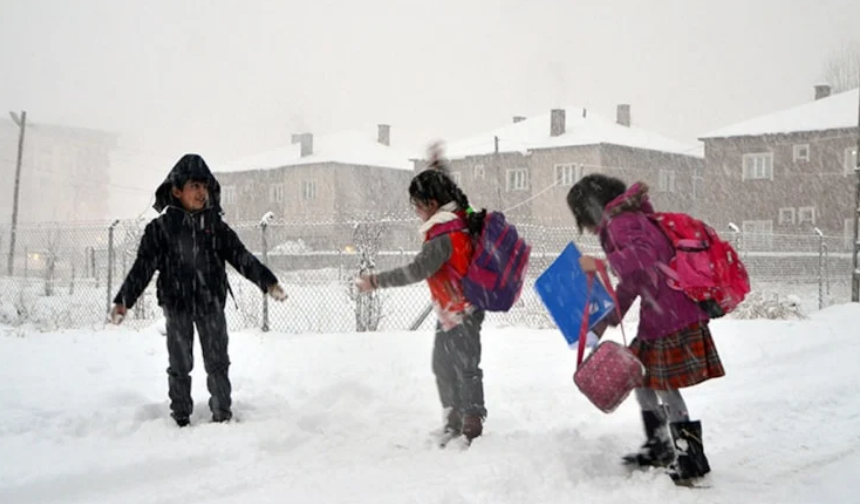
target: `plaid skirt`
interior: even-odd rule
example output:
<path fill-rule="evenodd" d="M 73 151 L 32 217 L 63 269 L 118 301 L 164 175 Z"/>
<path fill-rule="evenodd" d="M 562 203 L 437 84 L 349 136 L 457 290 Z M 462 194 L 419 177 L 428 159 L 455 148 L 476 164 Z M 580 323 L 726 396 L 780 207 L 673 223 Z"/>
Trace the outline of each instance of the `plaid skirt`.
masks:
<path fill-rule="evenodd" d="M 709 379 L 724 376 L 725 372 L 709 330 L 707 323 L 696 323 L 680 331 L 653 341 L 647 341 L 637 337 L 631 343 L 629 348 L 636 355 L 646 368 L 646 375 L 643 382 L 643 387 L 658 390 L 680 389 L 701 383 Z"/>

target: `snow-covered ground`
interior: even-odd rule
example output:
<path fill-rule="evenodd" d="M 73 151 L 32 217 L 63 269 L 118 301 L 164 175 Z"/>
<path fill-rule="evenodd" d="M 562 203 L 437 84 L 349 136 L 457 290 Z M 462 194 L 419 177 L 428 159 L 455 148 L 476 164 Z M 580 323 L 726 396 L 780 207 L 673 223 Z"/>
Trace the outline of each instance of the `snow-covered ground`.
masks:
<path fill-rule="evenodd" d="M 245 332 L 232 334 L 231 351 L 235 407 L 240 422 L 227 425 L 207 424 L 205 376 L 199 354 L 194 374 L 195 426 L 181 431 L 168 419 L 164 339 L 154 327 L 137 331 L 126 328 L 48 333 L 0 330 L 0 503 L 342 503 L 669 503 L 855 503 L 860 492 L 860 365 L 860 305 L 834 306 L 800 321 L 717 321 L 713 330 L 728 376 L 689 390 L 686 396 L 693 415 L 703 420 L 705 446 L 713 468 L 706 489 L 681 489 L 657 472 L 628 472 L 617 463 L 620 455 L 642 442 L 639 417 L 632 397 L 614 414 L 602 415 L 578 392 L 571 380 L 575 356 L 555 330 L 488 329 L 483 336 L 486 399 L 490 411 L 485 433 L 468 451 L 429 448 L 426 434 L 441 422 L 430 364 L 431 332 L 303 335 Z"/>

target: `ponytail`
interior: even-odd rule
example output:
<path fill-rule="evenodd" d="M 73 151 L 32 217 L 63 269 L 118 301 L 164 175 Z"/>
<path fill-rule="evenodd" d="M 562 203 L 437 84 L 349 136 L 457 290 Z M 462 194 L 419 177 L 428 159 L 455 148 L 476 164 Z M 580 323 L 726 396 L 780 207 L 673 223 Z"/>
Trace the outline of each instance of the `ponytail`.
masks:
<path fill-rule="evenodd" d="M 454 184 L 452 191 L 453 199 L 462 210 L 466 211 L 466 220 L 469 233 L 474 237 L 478 237 L 482 233 L 485 219 L 487 213 L 486 208 L 476 212 L 470 205 L 467 197 L 459 187 Z"/>

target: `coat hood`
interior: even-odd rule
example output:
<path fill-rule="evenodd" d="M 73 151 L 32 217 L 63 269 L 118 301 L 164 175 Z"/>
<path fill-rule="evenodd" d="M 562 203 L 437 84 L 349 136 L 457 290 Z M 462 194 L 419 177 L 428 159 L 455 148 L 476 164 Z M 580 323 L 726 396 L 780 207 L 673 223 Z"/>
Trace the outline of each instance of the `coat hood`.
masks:
<path fill-rule="evenodd" d="M 654 213 L 654 209 L 650 202 L 648 197 L 649 187 L 644 182 L 639 182 L 632 185 L 625 193 L 611 201 L 605 206 L 604 213 L 600 227 L 605 226 L 608 220 L 624 212 L 636 211 L 648 214 Z"/>
<path fill-rule="evenodd" d="M 162 184 L 157 189 L 155 193 L 155 202 L 153 207 L 159 214 L 167 207 L 173 205 L 182 207 L 170 191 L 174 187 L 183 187 L 188 180 L 199 180 L 207 182 L 209 190 L 209 207 L 219 213 L 222 212 L 220 201 L 220 186 L 203 158 L 196 154 L 185 154 L 173 167 Z"/>

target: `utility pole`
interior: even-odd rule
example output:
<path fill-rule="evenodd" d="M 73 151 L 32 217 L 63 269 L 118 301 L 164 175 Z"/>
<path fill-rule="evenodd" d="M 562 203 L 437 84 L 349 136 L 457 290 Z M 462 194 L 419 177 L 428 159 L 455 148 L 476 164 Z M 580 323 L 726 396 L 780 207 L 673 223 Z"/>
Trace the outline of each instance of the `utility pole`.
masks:
<path fill-rule="evenodd" d="M 8 275 L 12 276 L 14 269 L 14 264 L 16 240 L 19 202 L 20 182 L 24 141 L 26 125 L 26 111 L 22 111 L 20 118 L 13 112 L 9 113 L 15 123 L 19 128 L 19 137 L 16 168 L 14 183 L 13 205 L 9 252 L 7 268 Z"/>
<path fill-rule="evenodd" d="M 860 97 L 858 100 L 858 133 L 857 150 L 855 156 L 855 164 L 854 171 L 855 179 L 855 200 L 853 209 L 854 225 L 853 241 L 852 282 L 852 302 L 860 302 Z"/>
<path fill-rule="evenodd" d="M 504 208 L 504 203 L 502 189 L 502 185 L 506 179 L 501 172 L 501 168 L 499 160 L 499 137 L 494 135 L 494 146 L 493 165 L 492 169 L 494 176 L 498 202 L 497 208 L 502 209 Z"/>

